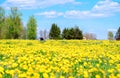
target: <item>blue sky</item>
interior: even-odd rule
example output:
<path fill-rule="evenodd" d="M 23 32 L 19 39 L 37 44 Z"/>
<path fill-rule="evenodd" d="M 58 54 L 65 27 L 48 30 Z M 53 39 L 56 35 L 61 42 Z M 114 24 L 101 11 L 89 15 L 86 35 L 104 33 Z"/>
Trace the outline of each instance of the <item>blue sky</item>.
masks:
<path fill-rule="evenodd" d="M 5 8 L 8 13 L 11 6 L 12 7 L 18 7 L 20 11 L 22 14 L 22 20 L 25 26 L 28 20 L 29 16 L 34 15 L 37 20 L 38 28 L 38 30 L 45 30 L 43 29 L 49 30 L 51 26 L 52 23 L 55 23 L 62 29 L 66 27 L 68 27 L 79 26 L 79 27 L 83 32 L 84 33 L 88 32 L 96 34 L 98 39 L 107 39 L 107 35 L 108 31 L 113 31 L 111 32 L 115 33 L 120 25 L 120 0 L 0 0 L 0 6 L 1 6 Z"/>

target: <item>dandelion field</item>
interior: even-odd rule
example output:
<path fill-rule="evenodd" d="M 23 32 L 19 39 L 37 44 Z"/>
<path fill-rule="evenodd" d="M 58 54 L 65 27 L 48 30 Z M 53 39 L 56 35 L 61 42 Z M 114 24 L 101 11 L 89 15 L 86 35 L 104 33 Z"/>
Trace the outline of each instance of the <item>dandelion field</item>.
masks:
<path fill-rule="evenodd" d="M 50 40 L 46 41 L 30 40 L 1 40 L 0 43 L 0 78 L 120 78 L 120 42 L 118 41 L 111 41 L 99 40 L 95 41 L 75 40 Z"/>

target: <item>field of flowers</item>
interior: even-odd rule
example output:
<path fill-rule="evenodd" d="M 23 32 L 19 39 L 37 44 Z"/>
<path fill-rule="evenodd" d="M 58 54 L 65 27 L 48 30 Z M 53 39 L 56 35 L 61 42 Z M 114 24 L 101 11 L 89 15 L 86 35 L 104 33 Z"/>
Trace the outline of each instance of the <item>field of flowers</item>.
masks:
<path fill-rule="evenodd" d="M 120 78 L 120 42 L 118 41 L 99 41 L 101 40 L 95 41 L 89 41 L 71 40 L 67 40 L 69 41 L 63 40 L 50 40 L 46 41 L 30 40 L 0 40 L 0 78 Z"/>

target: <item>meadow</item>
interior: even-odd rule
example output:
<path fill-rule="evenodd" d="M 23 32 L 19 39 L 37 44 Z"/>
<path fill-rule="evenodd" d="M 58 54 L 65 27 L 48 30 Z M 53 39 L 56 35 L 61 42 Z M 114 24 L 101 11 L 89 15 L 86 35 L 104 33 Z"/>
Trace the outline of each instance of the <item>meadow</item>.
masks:
<path fill-rule="evenodd" d="M 0 40 L 0 78 L 120 78 L 120 41 L 96 40 L 50 40 L 45 41 L 33 40 Z"/>

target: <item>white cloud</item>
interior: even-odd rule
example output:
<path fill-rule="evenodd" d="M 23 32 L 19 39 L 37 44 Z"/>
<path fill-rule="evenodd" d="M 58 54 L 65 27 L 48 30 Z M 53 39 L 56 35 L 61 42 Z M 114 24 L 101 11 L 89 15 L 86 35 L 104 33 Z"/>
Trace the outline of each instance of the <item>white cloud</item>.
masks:
<path fill-rule="evenodd" d="M 111 28 L 106 30 L 109 31 L 116 32 L 117 30 L 118 29 Z"/>
<path fill-rule="evenodd" d="M 69 18 L 83 18 L 81 19 L 86 18 L 91 18 L 102 17 L 106 17 L 105 14 L 101 13 L 96 13 L 89 11 L 82 11 L 76 10 L 73 10 L 65 12 L 64 17 Z"/>
<path fill-rule="evenodd" d="M 18 7 L 22 9 L 30 9 L 41 8 L 48 7 L 60 4 L 73 3 L 71 4 L 76 4 L 80 3 L 75 1 L 76 0 L 6 0 L 2 5 L 1 3 L 2 6 L 7 8 L 12 7 Z"/>
<path fill-rule="evenodd" d="M 31 7 L 29 8 L 34 8 L 35 6 L 34 5 L 36 4 L 36 0 L 7 0 L 1 5 L 6 8 L 7 8 L 7 9 L 11 7 L 15 7 L 24 8 L 25 9 Z"/>
<path fill-rule="evenodd" d="M 54 11 L 49 11 L 51 12 L 45 12 L 34 14 L 36 15 L 45 16 L 47 18 L 55 18 L 63 15 L 63 13 Z"/>
<path fill-rule="evenodd" d="M 73 10 L 75 11 L 70 11 L 66 12 L 65 16 L 67 17 L 71 17 L 70 16 L 72 17 L 83 18 L 95 18 L 104 17 L 108 17 L 114 15 L 116 14 L 114 13 L 119 13 L 120 11 L 120 3 L 116 2 L 114 2 L 111 0 L 105 0 L 101 1 L 97 1 L 99 2 L 95 5 L 94 5 L 92 9 L 88 11 L 79 11 Z"/>
<path fill-rule="evenodd" d="M 107 17 L 115 15 L 115 13 L 120 12 L 120 4 L 118 2 L 114 2 L 110 0 L 105 0 L 103 1 L 98 1 L 98 2 L 96 5 L 95 4 L 91 10 L 82 11 L 78 10 L 71 10 L 63 12 L 60 12 L 61 15 L 60 16 L 62 16 L 66 18 L 81 18 L 79 19 L 88 18 L 100 18 Z M 51 13 L 51 11 L 49 12 L 45 12 L 37 14 L 40 15 L 44 16 L 48 18 L 52 16 L 55 17 L 59 16 L 59 14 L 60 13 L 55 11 Z"/>
<path fill-rule="evenodd" d="M 34 14 L 38 16 L 43 16 L 47 18 L 54 18 L 62 16 L 62 17 L 69 18 L 79 18 L 77 19 L 81 18 L 83 18 L 81 19 L 88 17 L 86 18 L 90 18 L 93 17 L 91 18 L 98 17 L 106 17 L 106 15 L 101 13 L 93 13 L 89 11 L 85 11 L 73 10 L 69 10 L 71 11 L 62 12 L 52 11 L 48 11 Z"/>
<path fill-rule="evenodd" d="M 120 12 L 120 4 L 118 2 L 114 2 L 110 0 L 106 0 L 104 1 L 100 1 L 93 7 L 92 11 L 100 12 L 105 13 L 110 13 L 113 12 L 111 13 L 116 12 Z"/>
<path fill-rule="evenodd" d="M 48 11 L 35 14 L 36 15 L 45 16 L 47 18 L 55 18 L 61 16 L 65 17 L 66 18 L 95 18 L 106 17 L 114 15 L 116 15 L 114 14 L 120 12 L 120 3 L 112 1 L 113 0 L 101 0 L 96 3 L 98 4 L 95 4 L 91 10 L 79 11 L 81 10 L 69 10 L 64 12 L 50 11 L 50 12 Z M 56 5 L 69 3 L 74 4 L 82 4 L 79 2 L 74 1 L 76 0 L 7 0 L 2 4 L 1 4 L 2 6 L 7 8 L 11 7 L 16 6 L 22 9 L 28 9 L 43 8 L 48 7 Z"/>

